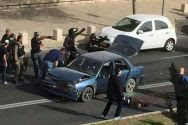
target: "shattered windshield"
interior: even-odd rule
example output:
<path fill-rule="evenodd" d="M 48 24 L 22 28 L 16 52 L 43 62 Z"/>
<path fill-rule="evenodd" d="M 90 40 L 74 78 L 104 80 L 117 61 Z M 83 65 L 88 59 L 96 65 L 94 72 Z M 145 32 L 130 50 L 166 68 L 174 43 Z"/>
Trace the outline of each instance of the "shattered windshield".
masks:
<path fill-rule="evenodd" d="M 131 32 L 142 22 L 129 18 L 125 17 L 127 18 L 124 18 L 114 25 L 112 27 L 118 30 L 127 32 Z"/>
<path fill-rule="evenodd" d="M 92 76 L 98 75 L 97 74 L 99 71 L 102 65 L 101 63 L 94 60 L 89 59 L 84 57 L 80 57 L 76 59 L 75 60 L 67 66 L 69 67 L 67 68 L 70 68 L 77 71 L 88 74 Z"/>

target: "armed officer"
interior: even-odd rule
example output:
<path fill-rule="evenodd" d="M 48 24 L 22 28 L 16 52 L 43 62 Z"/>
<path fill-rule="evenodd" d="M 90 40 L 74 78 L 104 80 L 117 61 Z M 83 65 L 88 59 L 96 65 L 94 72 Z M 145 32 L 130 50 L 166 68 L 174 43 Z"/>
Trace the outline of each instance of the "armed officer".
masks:
<path fill-rule="evenodd" d="M 50 39 L 55 39 L 51 36 L 39 36 L 39 33 L 38 32 L 34 32 L 34 36 L 31 40 L 31 58 L 33 62 L 34 68 L 35 78 L 38 79 L 39 73 L 39 66 L 40 68 L 42 67 L 43 57 L 42 53 L 41 52 L 42 47 L 44 47 L 44 46 L 41 40 L 43 40 L 47 38 Z"/>
<path fill-rule="evenodd" d="M 17 81 L 24 81 L 23 77 L 24 65 L 24 59 L 25 53 L 24 46 L 22 42 L 22 34 L 19 34 L 17 37 L 16 42 L 13 47 L 14 62 L 15 66 L 14 69 L 15 67 L 15 74 L 14 81 L 16 85 Z"/>

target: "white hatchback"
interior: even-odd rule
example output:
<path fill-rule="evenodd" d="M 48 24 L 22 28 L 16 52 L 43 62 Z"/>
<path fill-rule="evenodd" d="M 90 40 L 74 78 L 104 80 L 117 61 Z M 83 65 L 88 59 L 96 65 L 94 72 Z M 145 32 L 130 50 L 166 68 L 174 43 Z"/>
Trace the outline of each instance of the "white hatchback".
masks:
<path fill-rule="evenodd" d="M 176 33 L 175 30 L 169 20 L 169 19 L 163 16 L 157 15 L 135 14 L 137 15 L 131 15 L 124 18 L 119 21 L 115 24 L 111 26 L 102 29 L 102 31 L 98 34 L 101 36 L 107 36 L 109 40 L 110 41 L 103 41 L 108 44 L 112 44 L 114 40 L 117 35 L 125 35 L 137 38 L 143 40 L 144 42 L 141 49 L 144 50 L 144 49 L 163 48 L 167 51 L 172 51 L 177 41 Z"/>

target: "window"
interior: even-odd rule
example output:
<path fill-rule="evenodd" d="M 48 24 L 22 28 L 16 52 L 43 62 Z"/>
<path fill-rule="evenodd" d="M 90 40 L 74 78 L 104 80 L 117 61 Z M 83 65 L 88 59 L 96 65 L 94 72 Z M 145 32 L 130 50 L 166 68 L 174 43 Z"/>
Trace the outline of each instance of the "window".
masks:
<path fill-rule="evenodd" d="M 112 26 L 114 28 L 118 30 L 127 32 L 131 32 L 142 22 L 129 18 L 128 19 L 127 17 L 123 19 L 119 21 L 119 22 Z"/>
<path fill-rule="evenodd" d="M 129 67 L 127 63 L 122 59 L 118 60 L 115 61 L 116 65 L 118 65 L 121 70 L 128 69 L 129 69 Z"/>
<path fill-rule="evenodd" d="M 167 29 L 168 27 L 168 26 L 165 22 L 157 20 L 155 20 L 155 24 L 156 30 Z"/>
<path fill-rule="evenodd" d="M 152 22 L 150 21 L 145 23 L 138 29 L 141 30 L 144 32 L 148 32 L 152 31 Z"/>

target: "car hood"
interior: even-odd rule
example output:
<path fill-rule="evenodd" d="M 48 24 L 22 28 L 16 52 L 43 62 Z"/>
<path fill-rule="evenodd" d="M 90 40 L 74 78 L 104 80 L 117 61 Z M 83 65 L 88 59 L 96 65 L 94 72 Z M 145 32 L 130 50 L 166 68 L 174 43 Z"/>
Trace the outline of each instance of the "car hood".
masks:
<path fill-rule="evenodd" d="M 141 40 L 130 36 L 124 35 L 118 35 L 115 39 L 113 43 L 107 50 L 108 51 L 114 53 L 115 53 L 124 57 L 128 57 L 136 55 L 140 50 L 144 41 Z"/>
<path fill-rule="evenodd" d="M 51 75 L 49 76 L 55 77 L 57 79 L 71 83 L 77 83 L 77 82 L 82 80 L 83 79 L 90 78 L 90 76 L 88 74 L 82 73 L 78 71 L 68 68 L 64 67 L 60 67 L 50 70 L 49 74 Z"/>
<path fill-rule="evenodd" d="M 103 31 L 100 33 L 100 36 L 107 36 L 110 41 L 109 40 L 110 44 L 112 44 L 114 40 L 117 36 L 122 34 L 123 35 L 131 35 L 131 32 L 127 32 L 118 30 L 113 28 L 110 26 L 111 27 L 107 27 L 101 30 Z"/>

